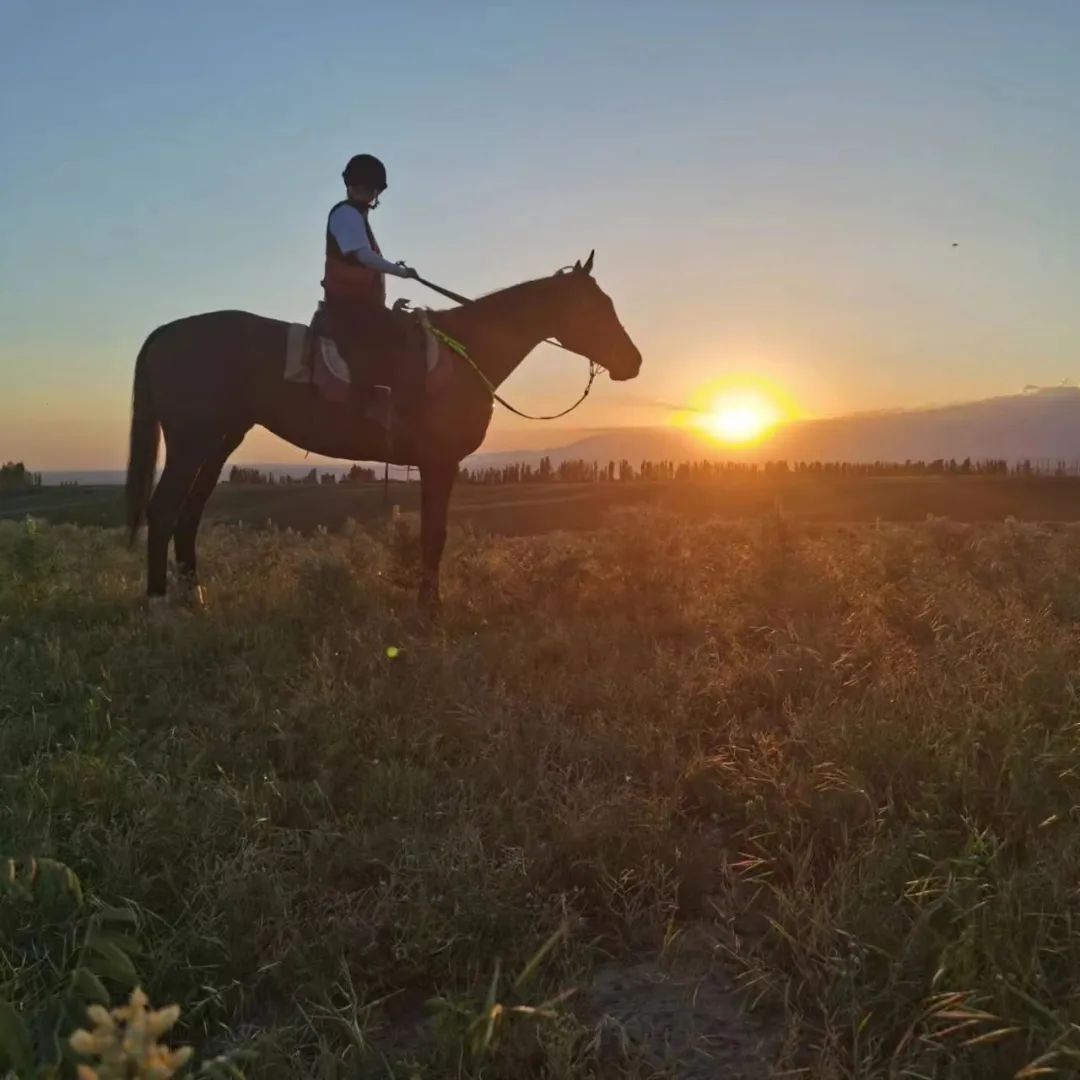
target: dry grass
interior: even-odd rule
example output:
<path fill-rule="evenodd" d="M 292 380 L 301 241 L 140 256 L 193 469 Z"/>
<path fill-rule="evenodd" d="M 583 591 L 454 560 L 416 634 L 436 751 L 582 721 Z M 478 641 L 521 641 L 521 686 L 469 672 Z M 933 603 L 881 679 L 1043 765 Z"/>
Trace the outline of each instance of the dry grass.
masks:
<path fill-rule="evenodd" d="M 663 1062 L 628 1036 L 609 1040 L 589 989 L 596 972 L 657 959 L 683 964 L 687 946 L 740 982 L 763 1046 L 744 1057 L 746 1075 L 877 1078 L 1075 1075 L 1080 1057 L 1080 935 L 1073 923 L 1080 877 L 1079 662 L 1080 530 L 1026 526 L 796 527 L 780 518 L 752 524 L 692 524 L 656 513 L 621 512 L 598 534 L 503 540 L 456 534 L 447 560 L 446 617 L 436 633 L 413 623 L 411 528 L 311 536 L 214 528 L 203 547 L 212 610 L 151 625 L 136 607 L 142 565 L 106 530 L 0 524 L 0 854 L 49 856 L 71 865 L 90 894 L 138 913 L 139 974 L 152 998 L 184 1005 L 178 1036 L 208 1056 L 243 1045 L 255 1051 L 247 1076 L 697 1076 L 685 1055 Z M 46 1008 L 64 965 L 49 937 L 9 911 L 0 916 L 0 996 L 28 1014 Z"/>

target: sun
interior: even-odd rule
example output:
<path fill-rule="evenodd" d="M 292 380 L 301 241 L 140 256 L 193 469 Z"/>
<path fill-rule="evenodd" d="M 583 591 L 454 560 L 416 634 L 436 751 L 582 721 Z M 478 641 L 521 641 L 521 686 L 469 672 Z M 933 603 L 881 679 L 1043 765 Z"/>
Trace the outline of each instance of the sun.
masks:
<path fill-rule="evenodd" d="M 783 411 L 770 395 L 755 387 L 732 387 L 713 394 L 698 410 L 690 422 L 716 440 L 732 446 L 751 444 L 760 439 L 781 420 Z"/>
<path fill-rule="evenodd" d="M 704 416 L 701 424 L 710 434 L 721 441 L 732 444 L 742 444 L 755 441 L 777 422 L 776 409 L 769 402 L 751 395 L 743 394 L 718 400 Z"/>
<path fill-rule="evenodd" d="M 702 385 L 689 396 L 686 406 L 672 417 L 672 422 L 678 426 L 695 430 L 708 439 L 736 450 L 748 450 L 765 441 L 774 428 L 800 417 L 802 413 L 792 396 L 782 385 L 759 372 L 747 371 L 734 371 Z"/>

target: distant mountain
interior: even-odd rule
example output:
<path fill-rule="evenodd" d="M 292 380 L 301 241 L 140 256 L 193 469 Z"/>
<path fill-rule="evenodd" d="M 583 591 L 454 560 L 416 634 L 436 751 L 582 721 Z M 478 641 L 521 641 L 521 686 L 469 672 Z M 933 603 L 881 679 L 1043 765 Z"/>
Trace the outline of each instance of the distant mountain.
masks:
<path fill-rule="evenodd" d="M 469 467 L 483 468 L 518 462 L 536 463 L 546 456 L 555 464 L 565 460 L 618 461 L 624 458 L 637 464 L 642 460 L 697 460 L 711 455 L 719 459 L 730 457 L 730 452 L 718 447 L 717 443 L 689 430 L 672 427 L 620 427 L 597 432 L 565 444 L 539 450 L 520 451 L 478 452 L 464 462 Z"/>
<path fill-rule="evenodd" d="M 766 456 L 789 459 L 858 461 L 951 458 L 989 458 L 1080 461 L 1080 387 L 1065 386 L 1046 388 L 1032 387 L 1021 394 L 941 407 L 854 415 L 789 425 L 777 431 L 759 450 Z"/>

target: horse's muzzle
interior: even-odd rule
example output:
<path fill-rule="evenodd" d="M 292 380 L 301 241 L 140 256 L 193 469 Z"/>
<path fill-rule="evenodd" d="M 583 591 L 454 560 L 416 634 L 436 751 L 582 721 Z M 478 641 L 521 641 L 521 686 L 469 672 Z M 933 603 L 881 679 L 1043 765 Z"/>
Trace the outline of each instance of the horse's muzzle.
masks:
<path fill-rule="evenodd" d="M 620 351 L 617 355 L 613 355 L 604 365 L 613 381 L 625 381 L 635 378 L 639 373 L 642 362 L 641 353 L 635 348 Z"/>

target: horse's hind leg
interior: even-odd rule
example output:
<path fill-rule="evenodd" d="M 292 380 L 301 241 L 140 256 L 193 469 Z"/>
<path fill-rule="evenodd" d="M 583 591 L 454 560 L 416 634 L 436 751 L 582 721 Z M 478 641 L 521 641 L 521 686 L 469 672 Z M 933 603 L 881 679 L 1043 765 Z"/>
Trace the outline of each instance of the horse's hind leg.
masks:
<path fill-rule="evenodd" d="M 436 614 L 440 604 L 439 572 L 447 531 L 447 520 L 450 497 L 458 471 L 458 464 L 442 462 L 421 465 L 421 579 L 419 591 L 419 605 L 426 614 Z"/>
<path fill-rule="evenodd" d="M 222 437 L 201 464 L 196 477 L 181 508 L 173 537 L 175 555 L 181 583 L 187 594 L 188 602 L 197 605 L 201 603 L 201 592 L 198 581 L 196 546 L 197 535 L 204 508 L 218 481 L 222 470 L 228 458 L 241 443 L 247 431 L 238 431 Z"/>
<path fill-rule="evenodd" d="M 180 517 L 181 508 L 193 485 L 202 462 L 207 457 L 209 448 L 206 434 L 187 428 L 165 428 L 166 464 L 149 503 L 147 518 L 148 528 L 148 565 L 147 592 L 150 599 L 165 597 L 167 586 L 167 561 L 169 541 Z"/>

